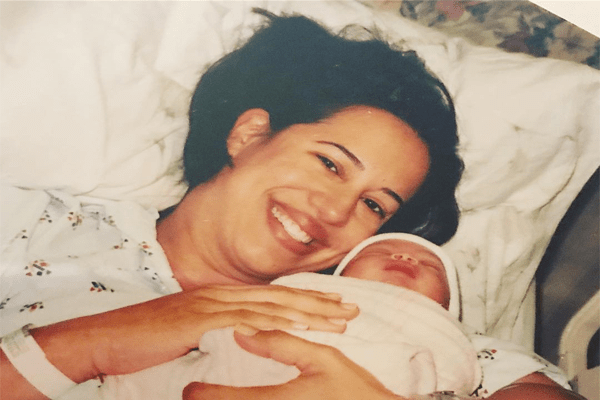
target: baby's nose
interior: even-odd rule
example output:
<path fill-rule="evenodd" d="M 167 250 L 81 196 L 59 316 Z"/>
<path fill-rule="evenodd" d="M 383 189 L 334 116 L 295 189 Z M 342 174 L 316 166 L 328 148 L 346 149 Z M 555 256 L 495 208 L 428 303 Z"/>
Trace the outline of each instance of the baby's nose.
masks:
<path fill-rule="evenodd" d="M 409 262 L 415 264 L 418 262 L 417 259 L 412 257 L 408 254 L 399 253 L 395 253 L 391 255 L 391 258 L 394 260 L 400 260 Z"/>

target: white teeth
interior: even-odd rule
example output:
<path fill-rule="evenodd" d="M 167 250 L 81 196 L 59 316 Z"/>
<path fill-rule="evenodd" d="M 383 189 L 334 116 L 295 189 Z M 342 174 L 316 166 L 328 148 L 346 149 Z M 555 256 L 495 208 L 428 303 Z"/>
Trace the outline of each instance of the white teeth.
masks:
<path fill-rule="evenodd" d="M 307 244 L 311 242 L 312 238 L 298 226 L 295 222 L 290 219 L 285 215 L 279 212 L 275 206 L 271 210 L 273 215 L 282 225 L 285 230 L 291 237 L 300 242 Z"/>

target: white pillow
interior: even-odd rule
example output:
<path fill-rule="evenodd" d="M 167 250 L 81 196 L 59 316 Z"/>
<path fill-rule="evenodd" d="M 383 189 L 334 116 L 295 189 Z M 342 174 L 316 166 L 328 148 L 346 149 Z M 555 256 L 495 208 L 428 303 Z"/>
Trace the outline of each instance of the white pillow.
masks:
<path fill-rule="evenodd" d="M 176 202 L 184 190 L 177 183 L 181 176 L 178 166 L 187 123 L 186 110 L 189 92 L 158 71 L 154 66 L 171 4 L 159 2 L 2 2 L 0 18 L 2 45 L 1 64 L 1 171 L 3 180 L 23 186 L 39 188 L 60 188 L 74 194 L 87 194 L 100 197 L 135 199 L 147 205 L 161 208 Z"/>
<path fill-rule="evenodd" d="M 457 235 L 446 246 L 458 268 L 463 290 L 463 319 L 477 329 L 513 340 L 517 315 L 538 264 L 556 226 L 581 187 L 600 164 L 599 123 L 600 73 L 588 67 L 559 60 L 541 59 L 474 46 L 459 39 L 452 39 L 388 12 L 370 9 L 359 3 L 344 0 L 320 2 L 247 1 L 241 2 L 134 2 L 0 3 L 2 37 L 1 179 L 23 186 L 41 188 L 58 187 L 75 194 L 133 200 L 160 209 L 177 202 L 186 189 L 181 182 L 180 155 L 186 133 L 188 100 L 204 67 L 235 47 L 241 38 L 248 37 L 260 18 L 250 12 L 252 6 L 262 6 L 274 12 L 299 11 L 337 29 L 351 23 L 379 26 L 391 41 L 416 49 L 432 70 L 440 76 L 454 96 L 458 112 L 461 153 L 467 167 L 457 195 L 463 214 Z"/>

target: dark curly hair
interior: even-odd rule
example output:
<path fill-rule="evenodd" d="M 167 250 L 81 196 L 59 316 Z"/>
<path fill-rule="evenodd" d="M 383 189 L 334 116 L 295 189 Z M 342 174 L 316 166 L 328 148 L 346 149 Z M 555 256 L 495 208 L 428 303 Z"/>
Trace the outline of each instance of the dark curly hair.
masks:
<path fill-rule="evenodd" d="M 415 52 L 394 49 L 375 33 L 363 29 L 362 33 L 368 32 L 368 39 L 353 40 L 348 37 L 349 28 L 336 36 L 314 21 L 302 16 L 276 16 L 263 10 L 254 10 L 266 17 L 265 22 L 244 45 L 216 62 L 203 75 L 194 92 L 189 113 L 189 132 L 184 151 L 185 179 L 191 188 L 209 180 L 231 162 L 226 145 L 226 139 L 238 116 L 248 109 L 261 108 L 269 112 L 272 136 L 294 124 L 313 123 L 327 118 L 347 107 L 357 105 L 373 106 L 391 113 L 410 125 L 427 145 L 430 156 L 430 168 L 424 182 L 415 195 L 381 228 L 380 232 L 395 231 L 412 232 L 440 245 L 450 239 L 456 231 L 459 214 L 454 192 L 462 174 L 463 164 L 457 154 L 458 141 L 454 106 L 447 89 L 424 65 Z"/>

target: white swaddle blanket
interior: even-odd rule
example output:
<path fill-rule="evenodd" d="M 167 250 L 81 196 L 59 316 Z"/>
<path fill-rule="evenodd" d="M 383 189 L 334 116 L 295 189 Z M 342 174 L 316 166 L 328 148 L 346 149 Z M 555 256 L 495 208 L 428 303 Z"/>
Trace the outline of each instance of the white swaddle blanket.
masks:
<path fill-rule="evenodd" d="M 464 395 L 472 393 L 480 383 L 481 373 L 476 354 L 469 340 L 464 334 L 456 318 L 434 301 L 416 292 L 382 283 L 351 278 L 303 273 L 277 279 L 274 284 L 341 294 L 345 302 L 357 303 L 361 311 L 358 317 L 348 323 L 345 334 L 310 331 L 293 331 L 292 333 L 308 340 L 332 346 L 340 350 L 353 361 L 365 368 L 390 390 L 399 395 L 421 394 L 445 390 Z M 180 399 L 182 389 L 190 382 L 195 381 L 232 386 L 259 386 L 283 383 L 295 378 L 299 373 L 296 368 L 254 355 L 240 348 L 233 338 L 233 330 L 229 328 L 212 331 L 205 334 L 200 341 L 199 351 L 169 363 L 126 376 L 108 377 L 102 390 L 106 399 Z"/>

